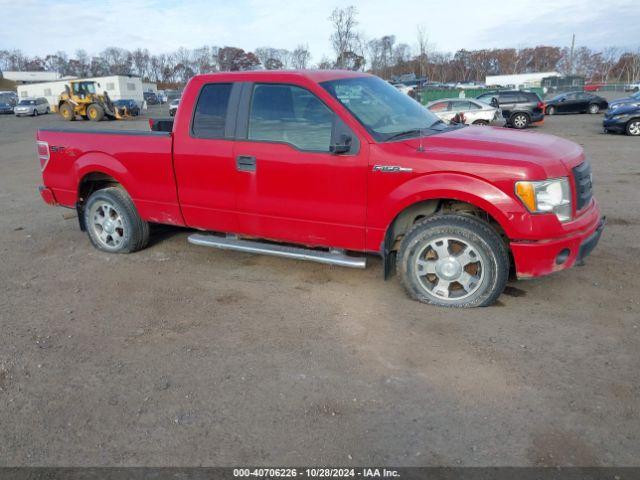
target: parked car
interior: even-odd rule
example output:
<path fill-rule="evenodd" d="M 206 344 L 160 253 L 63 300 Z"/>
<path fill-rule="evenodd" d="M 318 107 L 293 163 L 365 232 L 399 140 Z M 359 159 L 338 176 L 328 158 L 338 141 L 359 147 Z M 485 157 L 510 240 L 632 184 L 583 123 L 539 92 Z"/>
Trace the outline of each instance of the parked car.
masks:
<path fill-rule="evenodd" d="M 607 84 L 599 82 L 593 82 L 595 83 L 591 83 L 585 84 L 583 88 L 585 92 L 598 92 Z"/>
<path fill-rule="evenodd" d="M 155 105 L 159 103 L 158 96 L 153 92 L 143 92 L 143 97 L 145 101 L 146 101 L 148 105 Z"/>
<path fill-rule="evenodd" d="M 176 113 L 180 102 L 180 98 L 176 98 L 169 103 L 169 113 L 171 117 L 175 116 Z"/>
<path fill-rule="evenodd" d="M 640 91 L 640 82 L 636 83 L 632 83 L 625 85 L 625 91 L 629 91 L 636 92 Z"/>
<path fill-rule="evenodd" d="M 19 98 L 16 92 L 12 91 L 0 91 L 0 101 L 11 104 L 13 106 L 17 105 Z"/>
<path fill-rule="evenodd" d="M 133 116 L 138 116 L 140 113 L 140 107 L 135 100 L 131 99 L 122 99 L 112 102 L 117 107 L 126 107 L 129 114 Z"/>
<path fill-rule="evenodd" d="M 613 110 L 621 106 L 625 106 L 629 105 L 640 106 L 640 91 L 626 97 L 620 98 L 609 103 L 609 110 Z"/>
<path fill-rule="evenodd" d="M 14 93 L 12 92 L 0 92 L 0 114 L 12 113 L 14 112 L 14 108 L 16 104 L 15 97 L 9 93 Z"/>
<path fill-rule="evenodd" d="M 109 253 L 127 253 L 142 249 L 149 241 L 149 222 L 186 226 L 200 231 L 188 236 L 192 244 L 361 268 L 366 267 L 365 251 L 380 254 L 386 278 L 395 271 L 411 298 L 451 308 L 491 305 L 503 291 L 511 269 L 522 279 L 564 270 L 582 261 L 596 245 L 605 226 L 591 188 L 591 168 L 579 144 L 550 135 L 445 124 L 431 112 L 378 77 L 359 72 L 309 71 L 251 71 L 195 75 L 185 89 L 179 118 L 150 122 L 153 132 L 65 130 L 39 129 L 35 139 L 44 183 L 39 192 L 46 203 L 74 208 L 94 247 Z"/>
<path fill-rule="evenodd" d="M 640 136 L 640 106 L 636 105 L 624 105 L 612 110 L 606 112 L 603 121 L 603 125 L 605 132 L 620 132 L 632 136 Z"/>
<path fill-rule="evenodd" d="M 449 124 L 456 116 L 463 117 L 465 123 L 471 125 L 488 125 L 493 122 L 503 119 L 499 108 L 487 104 L 481 101 L 470 99 L 451 98 L 437 100 L 429 103 L 425 106 L 439 118 Z"/>
<path fill-rule="evenodd" d="M 544 120 L 544 104 L 536 93 L 532 92 L 517 90 L 486 92 L 476 97 L 476 99 L 488 104 L 499 107 L 507 125 L 517 129 L 523 129 L 527 127 L 531 124 L 540 122 Z"/>
<path fill-rule="evenodd" d="M 14 114 L 17 116 L 21 116 L 28 115 L 37 116 L 40 114 L 48 114 L 50 111 L 50 107 L 47 100 L 41 97 L 40 98 L 28 99 L 24 99 L 19 102 L 17 106 L 14 107 Z"/>
<path fill-rule="evenodd" d="M 558 95 L 546 102 L 546 115 L 552 115 L 559 113 L 585 113 L 596 114 L 607 109 L 608 105 L 607 100 L 602 97 L 586 92 L 569 92 Z"/>

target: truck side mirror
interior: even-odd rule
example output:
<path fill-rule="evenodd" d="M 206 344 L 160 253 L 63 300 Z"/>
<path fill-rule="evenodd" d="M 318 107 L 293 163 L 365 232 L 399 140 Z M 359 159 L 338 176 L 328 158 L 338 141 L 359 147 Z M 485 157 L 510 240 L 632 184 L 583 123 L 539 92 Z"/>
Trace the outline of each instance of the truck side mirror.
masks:
<path fill-rule="evenodd" d="M 499 102 L 497 98 L 496 97 L 492 97 L 490 102 L 491 106 L 495 108 L 499 108 Z"/>
<path fill-rule="evenodd" d="M 329 149 L 331 153 L 336 154 L 342 154 L 350 152 L 351 148 L 352 141 L 352 137 L 350 135 L 342 134 L 337 142 L 331 145 Z"/>

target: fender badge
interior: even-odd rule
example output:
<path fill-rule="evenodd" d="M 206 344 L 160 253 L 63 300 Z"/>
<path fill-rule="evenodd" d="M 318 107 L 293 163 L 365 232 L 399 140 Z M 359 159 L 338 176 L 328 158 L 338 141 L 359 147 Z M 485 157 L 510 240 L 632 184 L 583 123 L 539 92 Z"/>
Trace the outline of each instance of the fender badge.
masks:
<path fill-rule="evenodd" d="M 412 172 L 413 170 L 412 168 L 393 165 L 374 165 L 373 170 L 374 171 L 386 173 Z"/>

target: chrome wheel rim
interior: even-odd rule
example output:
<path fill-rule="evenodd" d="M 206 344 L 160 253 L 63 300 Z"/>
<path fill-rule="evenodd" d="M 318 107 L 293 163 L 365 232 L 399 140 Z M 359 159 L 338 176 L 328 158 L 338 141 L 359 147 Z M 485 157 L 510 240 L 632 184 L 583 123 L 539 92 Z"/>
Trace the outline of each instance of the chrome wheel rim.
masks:
<path fill-rule="evenodd" d="M 596 105 L 591 105 L 589 109 L 590 111 L 590 113 L 594 114 L 598 112 L 599 111 L 599 107 Z"/>
<path fill-rule="evenodd" d="M 105 201 L 100 201 L 93 204 L 89 212 L 90 226 L 94 234 L 94 238 L 105 248 L 114 250 L 119 248 L 123 244 L 125 231 L 122 217 L 116 208 L 111 204 Z"/>
<path fill-rule="evenodd" d="M 526 124 L 526 120 L 524 116 L 519 115 L 514 118 L 514 124 L 518 127 L 524 127 Z"/>
<path fill-rule="evenodd" d="M 638 121 L 631 123 L 629 127 L 629 132 L 630 134 L 635 136 L 640 135 L 640 122 L 636 122 Z"/>
<path fill-rule="evenodd" d="M 484 278 L 485 267 L 485 260 L 476 245 L 459 237 L 439 237 L 429 241 L 419 252 L 415 261 L 415 276 L 422 287 L 432 296 L 445 301 L 455 301 L 469 297 L 478 290 Z"/>

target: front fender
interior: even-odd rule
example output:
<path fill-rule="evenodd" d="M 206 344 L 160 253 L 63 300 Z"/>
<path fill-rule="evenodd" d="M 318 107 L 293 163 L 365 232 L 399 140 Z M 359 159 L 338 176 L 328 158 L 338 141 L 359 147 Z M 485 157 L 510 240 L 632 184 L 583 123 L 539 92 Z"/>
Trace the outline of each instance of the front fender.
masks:
<path fill-rule="evenodd" d="M 378 204 L 378 208 L 370 208 L 369 225 L 375 229 L 379 229 L 382 236 L 399 214 L 408 207 L 419 202 L 436 199 L 450 199 L 469 203 L 485 211 L 494 218 L 510 238 L 517 238 L 520 232 L 531 228 L 530 215 L 518 200 L 494 185 L 482 179 L 470 175 L 450 172 L 437 173 L 421 175 L 399 185 L 389 193 L 387 197 Z"/>

